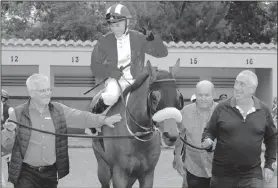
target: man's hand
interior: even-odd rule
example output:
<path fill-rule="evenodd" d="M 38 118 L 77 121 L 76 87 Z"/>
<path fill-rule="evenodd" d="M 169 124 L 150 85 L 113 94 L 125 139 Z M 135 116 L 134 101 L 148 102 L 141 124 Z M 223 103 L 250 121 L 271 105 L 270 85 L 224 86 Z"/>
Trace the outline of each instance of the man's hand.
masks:
<path fill-rule="evenodd" d="M 173 163 L 173 168 L 178 171 L 178 172 L 182 177 L 184 176 L 186 172 L 184 166 L 184 164 L 183 164 L 181 156 L 177 154 L 175 154 L 174 159 L 172 165 Z"/>
<path fill-rule="evenodd" d="M 4 128 L 11 132 L 15 130 L 16 126 L 16 124 L 12 122 L 8 122 L 8 120 L 4 123 L 3 128 Z"/>
<path fill-rule="evenodd" d="M 264 168 L 264 178 L 265 182 L 269 183 L 273 178 L 274 176 L 274 172 L 268 168 Z"/>
<path fill-rule="evenodd" d="M 113 78 L 117 80 L 119 80 L 123 74 L 123 73 L 120 69 L 116 68 L 114 68 L 110 70 L 109 73 L 109 77 Z"/>
<path fill-rule="evenodd" d="M 104 124 L 110 127 L 110 128 L 114 128 L 114 125 L 112 125 L 120 121 L 121 121 L 122 117 L 121 118 L 120 114 L 117 114 L 109 117 L 106 117 L 104 120 Z"/>
<path fill-rule="evenodd" d="M 11 122 L 6 121 L 6 122 L 7 123 L 3 124 L 3 128 L 4 128 L 2 131 L 5 135 L 6 138 L 13 138 L 15 136 L 15 132 L 16 124 L 15 124 Z M 3 140 L 2 141 L 3 143 Z"/>
<path fill-rule="evenodd" d="M 207 148 L 208 148 L 208 147 L 213 145 L 213 142 L 210 138 L 206 138 L 202 144 L 202 147 Z"/>
<path fill-rule="evenodd" d="M 146 36 L 146 40 L 149 41 L 153 41 L 154 39 L 154 34 L 150 31 L 146 30 L 143 26 L 141 29 L 138 30 Z"/>

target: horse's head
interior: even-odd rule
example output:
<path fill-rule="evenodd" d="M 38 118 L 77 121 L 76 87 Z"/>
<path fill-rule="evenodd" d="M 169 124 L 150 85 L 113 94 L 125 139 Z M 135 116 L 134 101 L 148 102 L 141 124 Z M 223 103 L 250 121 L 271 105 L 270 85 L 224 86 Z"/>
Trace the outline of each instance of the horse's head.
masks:
<path fill-rule="evenodd" d="M 128 108 L 132 115 L 136 120 L 136 122 L 133 120 L 130 122 L 145 128 L 151 128 L 152 124 L 151 121 L 155 122 L 155 125 L 159 127 L 160 130 L 164 130 L 164 135 L 174 135 L 171 141 L 174 143 L 178 135 L 175 134 L 176 131 L 177 133 L 176 122 L 181 122 L 182 116 L 180 111 L 183 107 L 183 97 L 179 91 L 177 87 L 175 77 L 176 73 L 179 68 L 179 58 L 176 64 L 173 68 L 171 72 L 162 70 L 158 70 L 151 66 L 151 64 L 148 60 L 145 72 L 137 78 L 134 84 L 126 91 L 132 91 L 129 99 Z M 168 126 L 170 121 L 172 126 Z"/>
<path fill-rule="evenodd" d="M 147 66 L 149 68 L 150 76 L 150 85 L 148 95 L 147 103 L 148 109 L 148 113 L 157 124 L 159 128 L 162 133 L 162 137 L 165 144 L 169 146 L 173 145 L 177 139 L 178 133 L 176 125 L 176 122 L 181 122 L 182 116 L 180 111 L 183 107 L 184 103 L 182 94 L 179 91 L 177 87 L 175 77 L 176 79 L 176 73 L 179 68 L 180 59 L 178 59 L 175 66 L 173 67 L 171 72 L 160 70 L 154 70 L 148 61 Z"/>

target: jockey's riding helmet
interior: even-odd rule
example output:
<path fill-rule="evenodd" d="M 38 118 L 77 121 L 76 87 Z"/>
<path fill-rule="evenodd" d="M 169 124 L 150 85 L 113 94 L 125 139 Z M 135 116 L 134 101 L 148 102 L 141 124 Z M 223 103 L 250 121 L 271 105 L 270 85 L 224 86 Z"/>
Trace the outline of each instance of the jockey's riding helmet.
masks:
<path fill-rule="evenodd" d="M 106 14 L 105 18 L 108 24 L 113 23 L 120 22 L 118 21 L 126 20 L 131 18 L 131 15 L 128 9 L 125 5 L 120 4 L 116 4 L 108 8 Z"/>
<path fill-rule="evenodd" d="M 3 89 L 1 91 L 1 98 L 5 98 L 6 100 L 9 99 L 9 95 L 8 92 Z"/>

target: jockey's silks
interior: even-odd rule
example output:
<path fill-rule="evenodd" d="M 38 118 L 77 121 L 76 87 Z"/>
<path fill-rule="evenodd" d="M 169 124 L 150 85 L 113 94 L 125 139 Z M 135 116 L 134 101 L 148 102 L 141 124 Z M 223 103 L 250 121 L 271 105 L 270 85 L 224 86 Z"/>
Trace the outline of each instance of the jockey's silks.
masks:
<path fill-rule="evenodd" d="M 130 36 L 128 32 L 126 35 L 125 33 L 122 37 L 116 38 L 117 40 L 117 44 L 118 62 L 118 68 L 123 67 L 124 67 L 130 63 L 131 59 L 131 55 L 130 40 Z M 123 70 L 123 77 L 128 80 L 132 80 L 133 78 L 130 71 L 130 66 Z"/>
<path fill-rule="evenodd" d="M 99 38 L 97 42 L 94 46 L 91 57 L 91 63 L 90 67 L 93 74 L 97 80 L 102 80 L 109 77 L 110 68 L 111 69 L 121 66 L 120 64 L 128 64 L 128 61 L 131 62 L 130 68 L 126 69 L 132 76 L 134 79 L 141 74 L 143 70 L 145 59 L 145 53 L 157 58 L 164 57 L 168 55 L 168 50 L 159 36 L 154 36 L 154 41 L 147 41 L 146 36 L 141 33 L 137 31 L 132 30 L 128 30 L 127 35 L 121 42 L 116 39 L 115 35 L 111 32 Z M 127 76 L 129 74 L 124 72 Z M 129 46 L 128 44 L 129 40 Z M 122 45 L 126 44 L 128 45 Z M 117 51 L 120 50 L 120 52 Z M 117 56 L 120 55 L 120 57 Z"/>

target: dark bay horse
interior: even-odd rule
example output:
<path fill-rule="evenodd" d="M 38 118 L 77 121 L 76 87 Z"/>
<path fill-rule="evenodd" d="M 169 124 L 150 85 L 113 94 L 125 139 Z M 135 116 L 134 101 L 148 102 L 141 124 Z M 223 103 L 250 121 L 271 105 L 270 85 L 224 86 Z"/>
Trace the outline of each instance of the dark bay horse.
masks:
<path fill-rule="evenodd" d="M 177 121 L 181 121 L 181 117 L 180 110 L 183 105 L 183 99 L 177 88 L 174 77 L 176 72 L 171 72 L 154 69 L 148 61 L 145 71 L 146 74 L 141 79 L 139 86 L 132 91 L 128 97 L 121 98 L 107 113 L 108 116 L 119 113 L 121 114 L 122 118 L 121 122 L 117 123 L 113 129 L 103 125 L 101 135 L 106 136 L 129 135 L 138 132 L 148 132 L 149 134 L 142 137 L 122 138 L 103 138 L 103 149 L 98 138 L 93 141 L 93 147 L 98 164 L 98 177 L 101 184 L 102 188 L 109 188 L 111 180 L 114 188 L 131 188 L 135 181 L 139 181 L 140 188 L 149 188 L 153 187 L 154 171 L 160 156 L 161 150 L 161 139 L 157 128 L 164 120 L 173 118 Z M 176 71 L 178 67 L 171 69 Z"/>

